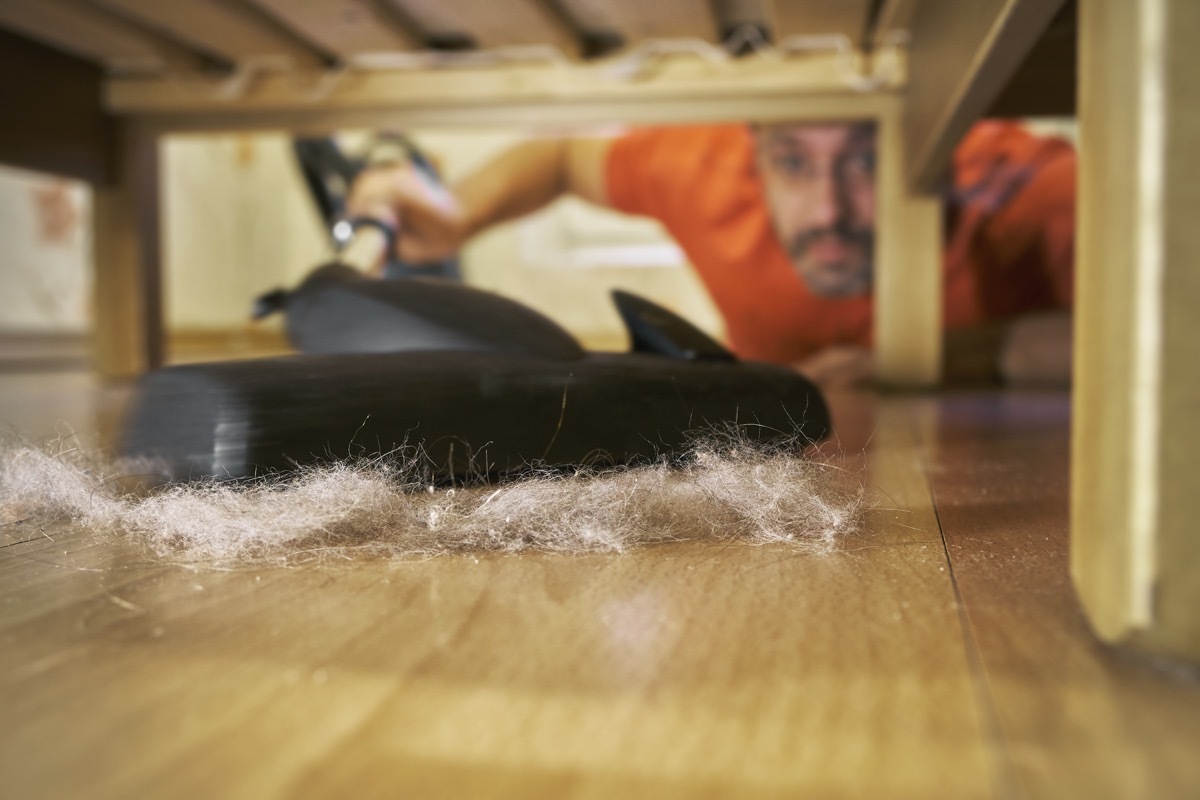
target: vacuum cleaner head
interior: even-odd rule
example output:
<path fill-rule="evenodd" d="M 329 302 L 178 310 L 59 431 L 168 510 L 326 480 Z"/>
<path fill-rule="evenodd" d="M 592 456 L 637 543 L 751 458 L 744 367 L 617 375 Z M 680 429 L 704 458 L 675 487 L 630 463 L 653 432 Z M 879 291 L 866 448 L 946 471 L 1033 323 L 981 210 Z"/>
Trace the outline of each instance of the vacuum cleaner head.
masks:
<path fill-rule="evenodd" d="M 160 459 L 173 479 L 247 479 L 341 458 L 365 458 L 418 448 L 432 480 L 453 480 L 503 476 L 535 467 L 630 463 L 677 455 L 704 433 L 734 427 L 749 440 L 769 443 L 817 441 L 830 433 L 829 413 L 819 390 L 804 377 L 782 366 L 742 362 L 690 323 L 647 300 L 619 292 L 614 297 L 632 337 L 634 352 L 618 354 L 587 353 L 554 322 L 512 300 L 439 281 L 368 281 L 342 269 L 325 267 L 283 301 L 292 340 L 308 353 L 280 358 L 171 367 L 143 376 L 119 445 L 123 454 Z"/>

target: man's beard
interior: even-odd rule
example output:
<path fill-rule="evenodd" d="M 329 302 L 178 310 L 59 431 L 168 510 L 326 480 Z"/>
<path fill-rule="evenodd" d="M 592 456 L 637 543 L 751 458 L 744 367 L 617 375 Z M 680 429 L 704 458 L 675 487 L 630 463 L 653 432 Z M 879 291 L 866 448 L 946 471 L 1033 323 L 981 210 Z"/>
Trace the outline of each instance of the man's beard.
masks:
<path fill-rule="evenodd" d="M 823 296 L 844 296 L 869 292 L 873 282 L 873 259 L 874 239 L 873 230 L 869 228 L 855 228 L 849 225 L 839 224 L 832 227 L 809 229 L 794 236 L 789 245 L 788 254 L 801 276 L 813 291 Z M 804 268 L 812 244 L 826 238 L 837 239 L 845 248 L 849 257 L 862 259 L 861 268 L 848 273 L 838 269 L 830 282 L 828 272 L 823 270 L 818 274 L 812 274 L 813 270 Z"/>

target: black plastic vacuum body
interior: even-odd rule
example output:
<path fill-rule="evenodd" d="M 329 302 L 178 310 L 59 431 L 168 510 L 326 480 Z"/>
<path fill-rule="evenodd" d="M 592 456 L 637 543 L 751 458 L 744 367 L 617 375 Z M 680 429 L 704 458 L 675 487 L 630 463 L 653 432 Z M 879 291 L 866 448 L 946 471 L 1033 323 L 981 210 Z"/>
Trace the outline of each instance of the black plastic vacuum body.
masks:
<path fill-rule="evenodd" d="M 124 454 L 159 459 L 174 481 L 207 478 L 242 480 L 334 460 L 418 454 L 431 480 L 494 478 L 542 466 L 624 464 L 677 455 L 706 433 L 736 429 L 747 439 L 770 443 L 818 441 L 830 433 L 829 413 L 819 390 L 804 377 L 782 366 L 741 362 L 692 324 L 644 299 L 618 292 L 614 298 L 631 335 L 633 353 L 586 353 L 565 330 L 538 312 L 497 295 L 442 281 L 371 281 L 346 268 L 324 266 L 295 291 L 280 298 L 298 356 L 170 367 L 147 375 L 141 381 L 119 445 Z"/>

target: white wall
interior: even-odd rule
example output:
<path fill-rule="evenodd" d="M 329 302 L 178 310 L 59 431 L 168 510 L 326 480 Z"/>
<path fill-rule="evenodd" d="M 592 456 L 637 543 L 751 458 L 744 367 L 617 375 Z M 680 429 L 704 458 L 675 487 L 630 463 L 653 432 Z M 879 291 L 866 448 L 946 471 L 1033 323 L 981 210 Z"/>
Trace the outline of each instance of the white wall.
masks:
<path fill-rule="evenodd" d="M 84 333 L 90 325 L 90 190 L 83 184 L 0 166 L 0 333 Z"/>
<path fill-rule="evenodd" d="M 188 136 L 167 137 L 162 148 L 164 280 L 164 297 L 167 326 L 172 329 L 225 329 L 246 325 L 253 297 L 279 285 L 292 285 L 329 253 L 324 231 L 290 151 L 290 138 L 283 134 Z"/>

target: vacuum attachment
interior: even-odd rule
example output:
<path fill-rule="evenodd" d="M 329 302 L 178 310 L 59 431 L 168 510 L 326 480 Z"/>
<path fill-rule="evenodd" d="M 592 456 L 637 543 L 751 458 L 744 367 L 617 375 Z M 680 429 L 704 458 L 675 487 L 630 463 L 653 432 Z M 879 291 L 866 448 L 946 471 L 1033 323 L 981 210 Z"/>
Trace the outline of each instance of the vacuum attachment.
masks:
<path fill-rule="evenodd" d="M 316 269 L 293 291 L 277 290 L 259 297 L 254 308 L 257 319 L 279 310 L 286 313 L 286 331 L 290 344 L 301 353 L 374 353 L 428 350 L 465 351 L 573 359 L 582 357 L 585 352 L 565 329 L 532 308 L 490 292 L 439 279 L 410 278 L 378 281 L 345 264 L 333 263 Z"/>
<path fill-rule="evenodd" d="M 142 377 L 119 447 L 124 454 L 158 459 L 174 481 L 207 478 L 243 480 L 330 461 L 420 451 L 431 480 L 489 479 L 543 466 L 628 464 L 678 455 L 704 433 L 735 427 L 747 439 L 767 443 L 814 442 L 830 431 L 828 409 L 817 387 L 793 370 L 775 365 L 742 362 L 685 320 L 641 298 L 618 292 L 616 300 L 637 352 L 586 354 L 565 331 L 537 312 L 498 296 L 444 282 L 362 280 L 327 267 L 312 276 L 317 281 L 283 299 L 292 340 L 311 352 L 280 358 L 169 367 Z M 358 347 L 391 352 L 353 352 Z"/>

